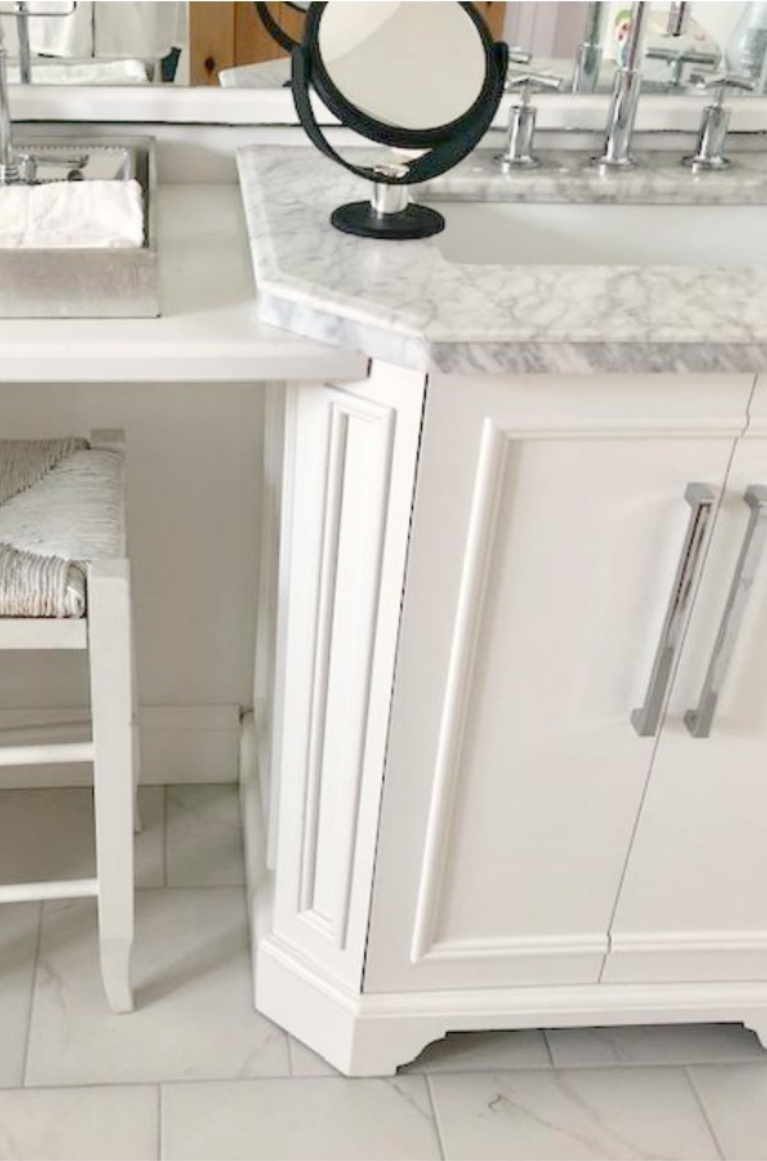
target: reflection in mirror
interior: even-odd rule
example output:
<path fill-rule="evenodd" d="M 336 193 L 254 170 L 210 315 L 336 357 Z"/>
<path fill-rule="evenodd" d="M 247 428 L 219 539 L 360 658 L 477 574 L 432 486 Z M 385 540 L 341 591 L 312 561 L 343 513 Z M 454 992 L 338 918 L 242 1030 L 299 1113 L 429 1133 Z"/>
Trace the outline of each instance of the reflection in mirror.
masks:
<path fill-rule="evenodd" d="M 754 93 L 764 94 L 767 81 L 767 3 L 741 3 L 730 0 L 702 0 L 698 3 L 670 2 L 650 3 L 642 68 L 644 92 L 675 94 L 698 93 L 701 75 L 722 71 L 744 75 L 754 82 Z M 505 30 L 506 39 L 529 50 L 537 69 L 550 68 L 572 79 L 563 89 L 578 92 L 609 92 L 615 68 L 622 60 L 631 5 L 625 2 L 560 3 L 550 2 L 509 5 Z"/>
<path fill-rule="evenodd" d="M 408 129 L 420 129 L 452 123 L 474 105 L 480 95 L 486 76 L 486 51 L 482 39 L 477 35 L 465 9 L 457 4 L 444 4 L 439 14 L 439 26 L 436 30 L 430 4 L 384 2 L 366 3 L 329 4 L 324 11 L 318 33 L 318 51 L 330 81 L 352 106 L 378 121 Z M 397 84 L 390 83 L 396 68 Z"/>
<path fill-rule="evenodd" d="M 10 4 L 6 0 L 0 6 L 9 58 L 9 78 L 11 82 L 46 84 L 142 84 L 186 79 L 181 64 L 187 42 L 187 4 L 170 0 L 156 3 L 104 0 L 30 0 Z"/>
<path fill-rule="evenodd" d="M 30 11 L 31 80 L 33 84 L 166 83 L 278 89 L 290 76 L 285 50 L 264 29 L 251 0 L 178 0 L 27 0 Z M 657 0 L 651 2 L 642 68 L 643 92 L 680 95 L 699 94 L 697 77 L 725 71 L 752 79 L 755 93 L 763 96 L 767 88 L 767 2 L 731 0 Z M 522 3 L 477 0 L 476 6 L 496 40 L 503 39 L 512 47 L 512 60 L 539 74 L 549 70 L 563 78 L 561 92 L 608 93 L 625 36 L 625 22 L 632 5 L 626 0 L 526 0 Z M 302 36 L 304 0 L 268 0 L 269 11 L 293 39 Z M 11 58 L 13 82 L 21 78 L 15 0 L 0 0 L 0 12 Z M 436 27 L 446 4 L 434 3 L 432 18 Z M 372 8 L 382 0 L 365 0 Z M 49 15 L 54 12 L 69 12 L 68 16 Z"/>

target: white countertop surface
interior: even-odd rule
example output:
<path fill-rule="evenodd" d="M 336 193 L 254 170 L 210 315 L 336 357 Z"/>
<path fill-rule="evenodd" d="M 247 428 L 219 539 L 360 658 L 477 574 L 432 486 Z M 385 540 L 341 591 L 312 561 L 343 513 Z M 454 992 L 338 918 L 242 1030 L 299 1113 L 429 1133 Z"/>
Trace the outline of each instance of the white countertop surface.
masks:
<path fill-rule="evenodd" d="M 287 333 L 260 320 L 239 188 L 231 184 L 160 186 L 157 200 L 161 309 L 160 319 L 0 319 L 0 382 L 224 382 L 279 379 L 355 378 L 365 376 L 365 356 Z"/>
<path fill-rule="evenodd" d="M 366 198 L 366 184 L 318 153 L 292 148 L 251 147 L 239 150 L 238 161 L 256 274 L 259 280 L 261 317 L 284 328 L 408 367 L 463 373 L 478 372 L 754 372 L 767 369 L 767 268 L 720 268 L 706 264 L 706 238 L 700 237 L 700 266 L 463 264 L 445 259 L 435 238 L 403 243 L 349 237 L 330 226 L 330 210 L 345 202 Z M 543 170 L 502 179 L 486 154 L 478 153 L 421 193 L 419 200 L 450 198 L 473 200 L 719 203 L 752 204 L 763 210 L 767 230 L 767 157 L 762 153 L 743 154 L 727 173 L 693 177 L 673 154 L 644 158 L 634 174 L 601 175 L 582 162 L 578 169 L 566 155 L 551 158 Z"/>

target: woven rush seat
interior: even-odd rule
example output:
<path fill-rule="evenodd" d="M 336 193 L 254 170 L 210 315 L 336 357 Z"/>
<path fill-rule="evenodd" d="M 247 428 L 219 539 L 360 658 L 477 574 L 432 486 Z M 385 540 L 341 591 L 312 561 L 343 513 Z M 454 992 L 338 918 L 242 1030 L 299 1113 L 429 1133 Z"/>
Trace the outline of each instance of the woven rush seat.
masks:
<path fill-rule="evenodd" d="M 124 558 L 127 552 L 123 498 L 124 488 L 124 457 L 117 451 L 81 447 L 67 455 L 30 486 L 0 503 L 0 616 L 13 617 L 47 616 L 84 617 L 86 606 L 85 567 L 88 561 Z M 17 450 L 20 441 L 0 441 L 0 459 L 14 443 Z"/>
<path fill-rule="evenodd" d="M 0 651 L 73 650 L 87 654 L 90 690 L 90 739 L 79 741 L 61 740 L 61 721 L 17 727 L 0 725 L 0 769 L 93 763 L 96 872 L 94 878 L 0 884 L 0 904 L 94 896 L 97 902 L 101 969 L 107 1001 L 114 1012 L 129 1012 L 134 1007 L 129 965 L 134 926 L 133 836 L 138 775 L 135 674 L 125 511 L 125 463 L 122 432 L 93 432 L 93 448 L 80 438 L 40 440 L 0 440 Z M 80 720 L 64 724 L 79 733 L 89 724 Z"/>

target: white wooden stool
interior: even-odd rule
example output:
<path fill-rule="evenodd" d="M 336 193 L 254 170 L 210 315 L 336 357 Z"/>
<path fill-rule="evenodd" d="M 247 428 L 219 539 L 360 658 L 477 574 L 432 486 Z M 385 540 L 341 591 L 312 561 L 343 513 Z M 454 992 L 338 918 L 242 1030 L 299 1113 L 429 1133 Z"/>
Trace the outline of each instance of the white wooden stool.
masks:
<path fill-rule="evenodd" d="M 0 903 L 96 896 L 102 977 L 109 1005 L 116 1013 L 133 1010 L 129 965 L 134 926 L 134 889 L 133 856 L 134 800 L 138 771 L 135 725 L 135 671 L 133 658 L 129 571 L 126 546 L 123 442 L 121 432 L 93 432 L 90 447 L 77 447 L 32 483 L 0 504 L 0 566 L 0 646 L 2 650 L 87 650 L 90 676 L 91 742 L 52 742 L 57 726 L 13 730 L 13 744 L 5 745 L 0 730 L 0 767 L 93 762 L 96 853 L 96 878 L 0 886 Z M 0 441 L 8 465 L 40 448 L 40 442 Z M 0 463 L 0 487 L 3 483 L 3 467 Z"/>

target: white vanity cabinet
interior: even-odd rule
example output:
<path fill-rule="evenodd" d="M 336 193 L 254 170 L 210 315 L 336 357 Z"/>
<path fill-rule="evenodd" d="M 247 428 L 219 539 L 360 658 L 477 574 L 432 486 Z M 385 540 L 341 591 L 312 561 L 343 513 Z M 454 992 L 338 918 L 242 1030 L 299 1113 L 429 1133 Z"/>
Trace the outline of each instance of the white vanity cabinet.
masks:
<path fill-rule="evenodd" d="M 735 1019 L 767 1032 L 767 659 L 767 567 L 757 572 L 708 738 L 692 738 L 683 719 L 699 698 L 752 510 L 742 500 L 748 486 L 767 486 L 767 388 L 749 375 L 429 376 L 417 459 L 418 376 L 374 366 L 371 381 L 294 405 L 291 516 L 283 530 L 294 550 L 281 612 L 286 634 L 279 822 L 272 912 L 256 956 L 256 1004 L 346 1072 L 385 1074 L 450 1029 Z"/>
<path fill-rule="evenodd" d="M 603 975 L 620 888 L 656 750 L 655 732 L 640 738 L 631 722 L 632 711 L 643 704 L 689 523 L 688 485 L 710 488 L 714 512 L 744 420 L 752 382 L 748 377 L 700 380 L 660 376 L 635 379 L 445 378 L 430 383 L 416 500 L 382 812 L 381 835 L 365 986 L 378 991 L 598 982 Z M 684 816 L 674 816 L 675 839 L 665 832 L 663 851 L 686 866 Z M 688 766 L 706 743 L 688 740 Z M 651 893 L 663 893 L 663 875 L 653 881 Z"/>
<path fill-rule="evenodd" d="M 767 561 L 763 561 L 767 500 L 767 380 L 762 379 L 754 397 L 748 431 L 736 446 L 680 665 L 671 693 L 612 926 L 611 951 L 604 974 L 605 981 L 767 980 Z M 714 690 L 720 689 L 699 737 L 692 736 L 684 718 L 704 704 L 708 676 Z"/>

